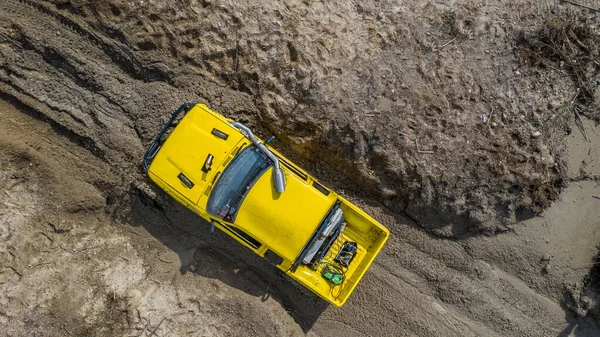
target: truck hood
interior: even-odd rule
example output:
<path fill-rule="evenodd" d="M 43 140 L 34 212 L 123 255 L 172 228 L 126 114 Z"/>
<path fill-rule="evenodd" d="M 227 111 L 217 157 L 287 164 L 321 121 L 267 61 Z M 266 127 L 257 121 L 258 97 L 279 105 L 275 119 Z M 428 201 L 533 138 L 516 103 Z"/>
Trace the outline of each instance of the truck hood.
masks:
<path fill-rule="evenodd" d="M 236 130 L 206 109 L 204 105 L 195 105 L 187 114 L 169 136 L 152 162 L 149 171 L 157 176 L 193 203 L 197 203 L 208 185 L 213 179 L 222 166 L 231 159 L 231 152 L 236 151 L 236 146 L 244 137 Z M 202 166 L 209 155 L 213 156 L 213 162 L 212 169 L 207 172 L 202 172 Z M 227 134 L 226 140 L 218 137 L 213 133 L 214 129 Z M 191 187 L 183 183 L 181 174 L 193 184 Z"/>
<path fill-rule="evenodd" d="M 270 249 L 286 260 L 293 262 L 327 213 L 336 201 L 335 193 L 325 194 L 284 168 L 285 177 L 287 181 L 286 190 L 281 194 L 277 192 L 272 177 L 272 166 L 256 182 L 244 200 L 237 214 L 235 224 L 249 233 L 259 240 L 268 245 Z"/>

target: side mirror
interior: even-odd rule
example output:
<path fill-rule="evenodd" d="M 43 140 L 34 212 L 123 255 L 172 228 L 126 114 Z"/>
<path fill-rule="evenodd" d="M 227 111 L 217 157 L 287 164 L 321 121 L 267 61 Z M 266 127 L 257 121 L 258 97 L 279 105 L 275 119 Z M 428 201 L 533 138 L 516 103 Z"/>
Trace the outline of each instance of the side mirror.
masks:
<path fill-rule="evenodd" d="M 272 142 L 272 141 L 276 139 L 277 138 L 273 135 L 271 136 L 263 143 L 268 144 Z"/>

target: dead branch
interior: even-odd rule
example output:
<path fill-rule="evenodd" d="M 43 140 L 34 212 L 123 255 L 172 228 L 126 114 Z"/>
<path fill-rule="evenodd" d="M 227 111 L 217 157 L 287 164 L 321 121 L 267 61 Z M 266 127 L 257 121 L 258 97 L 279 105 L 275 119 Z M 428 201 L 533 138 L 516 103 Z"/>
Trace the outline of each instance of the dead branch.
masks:
<path fill-rule="evenodd" d="M 93 270 L 92 273 L 98 273 L 106 270 L 110 268 L 111 267 L 105 267 L 105 268 Z"/>
<path fill-rule="evenodd" d="M 490 113 L 490 115 L 488 119 L 487 124 L 488 130 L 491 130 L 492 120 L 492 118 L 494 113 L 494 109 L 492 106 L 492 109 Z"/>
<path fill-rule="evenodd" d="M 63 322 L 62 327 L 69 335 L 72 335 L 71 331 L 67 328 L 66 323 L 65 325 Z"/>
<path fill-rule="evenodd" d="M 235 72 L 237 75 L 239 68 L 239 55 L 240 49 L 239 40 L 238 33 L 239 35 L 239 30 L 236 30 L 236 50 L 234 68 Z"/>
<path fill-rule="evenodd" d="M 78 254 L 85 251 L 92 250 L 100 248 L 102 248 L 102 246 L 95 246 L 91 247 L 87 247 L 80 250 L 78 250 L 74 248 L 72 249 L 71 253 L 76 254 Z"/>
<path fill-rule="evenodd" d="M 141 323 L 145 325 L 144 326 L 140 333 L 136 336 L 134 337 L 139 337 L 145 332 L 148 327 L 148 326 L 150 323 L 147 319 L 145 324 L 144 324 L 144 320 L 141 316 L 139 309 L 136 309 L 138 318 L 140 322 Z"/>
<path fill-rule="evenodd" d="M 12 44 L 21 50 L 24 50 L 24 47 L 20 44 L 18 43 L 7 35 L 1 32 L 0 31 L 0 36 L 1 36 L 7 40 Z"/>
<path fill-rule="evenodd" d="M 429 150 L 420 150 L 417 138 L 415 138 L 415 142 L 417 150 L 418 153 L 425 154 L 434 154 L 434 152 Z"/>
<path fill-rule="evenodd" d="M 456 40 L 459 37 L 456 37 L 446 43 L 440 47 L 435 51 L 439 52 L 444 48 Z"/>
<path fill-rule="evenodd" d="M 419 146 L 417 138 L 415 136 L 414 140 L 416 145 L 417 151 L 418 153 L 425 154 L 434 154 L 434 152 L 429 150 L 421 150 Z M 399 131 L 398 134 L 402 135 L 410 139 L 411 137 L 407 134 Z"/>
<path fill-rule="evenodd" d="M 582 4 L 577 3 L 567 0 L 561 0 L 561 2 L 570 4 L 575 6 L 584 8 L 592 11 L 599 12 L 600 12 L 600 10 L 595 8 L 590 7 Z"/>
<path fill-rule="evenodd" d="M 580 93 L 580 88 L 578 88 L 576 93 L 572 99 L 570 100 L 569 104 L 572 108 L 574 117 L 575 119 L 575 124 L 580 130 L 585 140 L 589 142 L 586 130 L 580 115 L 577 110 L 577 105 L 576 107 L 575 103 Z"/>
<path fill-rule="evenodd" d="M 164 316 L 163 318 L 159 323 L 151 332 L 147 337 L 152 337 L 161 325 L 165 319 Z"/>
<path fill-rule="evenodd" d="M 589 142 L 589 141 L 586 130 L 580 115 L 577 111 L 577 107 L 574 107 L 573 110 L 574 114 L 576 118 L 576 123 L 575 123 L 582 133 L 583 136 L 586 141 Z"/>
<path fill-rule="evenodd" d="M 161 262 L 169 264 L 174 263 L 171 261 L 165 260 L 159 255 L 157 255 L 157 257 Z"/>
<path fill-rule="evenodd" d="M 51 238 L 45 233 L 40 231 L 41 232 L 37 232 L 40 234 L 44 236 L 52 243 L 55 241 Z"/>
<path fill-rule="evenodd" d="M 145 325 L 141 331 L 136 337 L 140 337 L 146 330 L 147 329 L 147 325 Z"/>

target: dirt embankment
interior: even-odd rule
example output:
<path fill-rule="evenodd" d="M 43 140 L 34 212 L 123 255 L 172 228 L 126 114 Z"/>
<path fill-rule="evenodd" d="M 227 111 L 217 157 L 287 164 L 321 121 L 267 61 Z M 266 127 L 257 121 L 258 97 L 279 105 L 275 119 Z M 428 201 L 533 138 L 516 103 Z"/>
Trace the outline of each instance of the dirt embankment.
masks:
<path fill-rule="evenodd" d="M 421 1 L 395 2 L 291 1 L 252 5 L 229 1 L 157 1 L 134 4 L 128 1 L 5 0 L 0 3 L 0 32 L 8 35 L 0 43 L 0 92 L 25 105 L 22 110 L 48 122 L 53 132 L 31 134 L 25 126 L 4 139 L 1 179 L 10 208 L 6 222 L 41 240 L 4 236 L 3 269 L 10 269 L 1 300 L 11 309 L 0 313 L 3 323 L 31 316 L 10 326 L 16 335 L 51 326 L 54 336 L 86 327 L 108 336 L 148 328 L 176 334 L 253 335 L 352 335 L 539 336 L 595 333 L 594 323 L 560 308 L 565 302 L 575 314 L 585 316 L 594 304 L 595 289 L 580 284 L 588 269 L 572 265 L 573 258 L 584 264 L 594 256 L 596 213 L 591 205 L 577 210 L 573 237 L 564 235 L 562 223 L 536 219 L 497 237 L 483 238 L 474 234 L 503 232 L 515 221 L 537 214 L 557 198 L 566 181 L 583 180 L 587 192 L 594 192 L 593 151 L 581 154 L 585 161 L 574 176 L 564 153 L 565 138 L 573 127 L 572 116 L 592 114 L 595 101 L 595 26 L 552 30 L 552 17 L 561 20 L 574 12 L 544 2 L 458 1 L 450 5 Z M 329 185 L 360 204 L 394 232 L 390 243 L 347 306 L 335 311 L 298 290 L 259 259 L 232 244 L 224 235 L 207 236 L 205 225 L 145 181 L 138 164 L 145 147 L 173 109 L 185 101 L 202 101 L 219 112 L 255 127 L 261 135 L 276 134 L 284 151 Z M 56 279 L 61 260 L 70 261 L 68 267 L 81 308 L 61 297 L 66 281 L 33 299 L 24 292 L 40 280 Z M 37 125 L 35 121 L 18 119 L 19 113 L 1 115 L 6 125 Z M 555 236 L 589 240 L 578 249 L 568 250 L 565 241 L 552 242 Z M 69 138 L 58 149 L 37 144 L 39 138 L 57 141 L 54 132 Z M 583 197 L 567 189 L 563 203 Z M 55 193 L 65 206 L 53 211 Z M 26 146 L 11 138 L 18 133 L 28 140 Z M 559 46 L 547 48 L 549 35 Z M 73 223 L 62 229 L 61 218 Z M 572 60 L 585 60 L 583 69 Z M 139 227 L 123 227 L 113 220 Z M 403 213 L 418 221 L 418 228 Z"/>
<path fill-rule="evenodd" d="M 203 101 L 224 114 L 241 119 L 274 134 L 303 158 L 316 162 L 323 161 L 358 184 L 360 192 L 380 200 L 394 211 L 405 212 L 434 234 L 450 237 L 502 231 L 517 220 L 537 214 L 557 197 L 565 177 L 561 146 L 572 111 L 565 109 L 577 91 L 567 68 L 552 67 L 545 70 L 522 64 L 515 55 L 519 35 L 533 36 L 551 14 L 548 4 L 536 2 L 516 4 L 491 1 L 462 1 L 452 6 L 418 1 L 403 4 L 367 2 L 298 2 L 251 4 L 222 1 L 151 2 L 135 5 L 125 1 L 97 1 L 86 3 L 63 1 L 8 1 L 4 7 L 15 16 L 6 26 L 13 38 L 27 47 L 24 52 L 5 50 L 4 82 L 14 90 L 66 114 L 47 113 L 51 118 L 92 142 L 102 151 L 113 151 L 127 163 L 142 151 L 138 136 L 146 143 L 167 113 L 183 101 Z M 55 19 L 52 24 L 68 28 L 67 36 L 57 35 L 58 27 L 46 26 L 42 33 L 28 23 L 20 10 L 23 6 Z M 69 47 L 72 38 L 83 42 L 85 54 Z M 105 128 L 115 128 L 112 133 L 98 134 Z M 78 92 L 76 98 L 64 92 Z"/>

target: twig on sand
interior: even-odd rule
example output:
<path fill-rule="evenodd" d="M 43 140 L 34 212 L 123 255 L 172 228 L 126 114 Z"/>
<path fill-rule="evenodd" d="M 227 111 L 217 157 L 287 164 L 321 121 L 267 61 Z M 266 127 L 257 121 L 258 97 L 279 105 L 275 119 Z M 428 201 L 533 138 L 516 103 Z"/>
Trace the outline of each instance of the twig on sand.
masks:
<path fill-rule="evenodd" d="M 24 47 L 20 44 L 18 43 L 7 35 L 1 32 L 0 31 L 0 36 L 1 36 L 7 40 L 12 44 L 22 50 L 24 50 Z"/>
<path fill-rule="evenodd" d="M 420 150 L 417 138 L 415 138 L 415 143 L 417 148 L 417 152 L 423 154 L 434 154 L 434 152 L 429 150 Z"/>
<path fill-rule="evenodd" d="M 417 138 L 415 137 L 414 139 L 417 150 L 418 153 L 425 154 L 434 154 L 434 152 L 429 150 L 421 150 L 419 146 Z M 398 134 L 402 135 L 408 138 L 412 138 L 407 134 L 399 131 Z"/>
<path fill-rule="evenodd" d="M 580 91 L 580 88 L 577 88 L 576 92 L 573 98 L 571 99 L 570 104 L 574 104 L 576 100 L 579 95 Z"/>
<path fill-rule="evenodd" d="M 440 51 L 447 46 L 456 40 L 459 37 L 456 37 L 452 39 L 440 47 L 435 51 L 439 52 Z"/>
<path fill-rule="evenodd" d="M 71 249 L 71 253 L 74 254 L 78 254 L 85 251 L 97 249 L 102 248 L 102 246 L 94 246 L 92 247 L 87 247 L 80 250 L 74 249 L 76 248 Z"/>
<path fill-rule="evenodd" d="M 583 264 L 585 265 L 580 265 L 574 268 L 576 270 L 587 268 L 600 264 L 600 262 L 592 262 L 594 263 Z"/>
<path fill-rule="evenodd" d="M 580 115 L 578 111 L 577 112 L 577 107 L 573 107 L 574 114 L 576 118 L 576 123 L 575 123 L 582 133 L 585 140 L 589 142 L 589 141 L 586 130 Z"/>
<path fill-rule="evenodd" d="M 62 328 L 70 335 L 72 335 L 71 331 L 67 328 L 66 324 L 63 323 Z"/>
<path fill-rule="evenodd" d="M 45 237 L 52 243 L 55 241 L 51 238 L 45 233 L 40 231 L 39 234 L 43 235 Z"/>
<path fill-rule="evenodd" d="M 161 262 L 169 264 L 173 263 L 174 262 L 170 261 L 164 259 L 158 254 L 157 253 L 157 257 Z"/>
<path fill-rule="evenodd" d="M 587 133 L 583 124 L 583 122 L 575 104 L 575 102 L 580 92 L 580 88 L 578 88 L 576 93 L 570 102 L 570 105 L 572 108 L 575 119 L 575 123 L 582 133 L 583 136 L 585 140 L 589 142 L 589 140 L 587 136 Z"/>
<path fill-rule="evenodd" d="M 581 4 L 567 0 L 561 0 L 561 2 L 570 4 L 576 6 L 588 9 L 589 10 L 597 12 L 600 12 L 600 9 L 598 9 Z"/>
<path fill-rule="evenodd" d="M 234 66 L 235 72 L 237 75 L 239 68 L 239 55 L 240 49 L 239 40 L 238 33 L 239 35 L 239 30 L 236 30 L 236 48 L 235 61 Z"/>
<path fill-rule="evenodd" d="M 147 329 L 147 325 L 145 325 L 143 329 L 141 331 L 136 337 L 140 337 L 146 330 Z"/>
<path fill-rule="evenodd" d="M 486 124 L 487 124 L 489 130 L 491 130 L 492 120 L 492 119 L 494 112 L 494 108 L 492 107 L 490 114 L 490 115 Z"/>
<path fill-rule="evenodd" d="M 144 326 L 143 328 L 140 332 L 136 337 L 140 337 L 146 330 L 148 328 L 149 322 L 147 319 L 145 324 L 144 324 L 144 320 L 141 316 L 140 310 L 136 309 L 138 318 L 140 322 L 141 323 L 145 325 Z"/>
<path fill-rule="evenodd" d="M 594 195 L 591 196 L 594 198 L 600 200 L 600 196 Z"/>
<path fill-rule="evenodd" d="M 163 317 L 157 326 L 151 331 L 149 335 L 146 336 L 149 337 L 153 336 L 158 329 L 161 325 L 165 319 L 164 317 Z"/>

